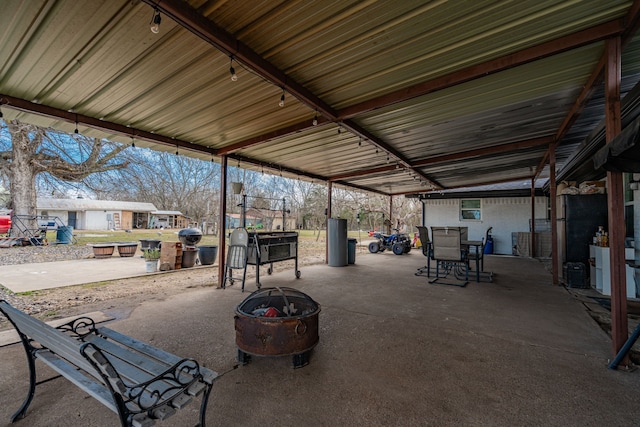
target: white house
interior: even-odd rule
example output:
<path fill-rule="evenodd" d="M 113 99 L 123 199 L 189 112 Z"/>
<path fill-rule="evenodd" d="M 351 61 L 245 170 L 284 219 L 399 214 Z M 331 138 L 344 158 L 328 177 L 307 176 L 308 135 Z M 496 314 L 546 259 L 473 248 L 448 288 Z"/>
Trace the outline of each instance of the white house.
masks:
<path fill-rule="evenodd" d="M 490 186 L 478 187 L 472 191 L 468 189 L 453 190 L 427 195 L 422 198 L 423 206 L 424 225 L 428 227 L 437 226 L 447 226 L 468 227 L 468 236 L 470 240 L 481 240 L 485 235 L 487 229 L 492 226 L 493 248 L 495 254 L 512 254 L 514 249 L 514 233 L 530 233 L 530 223 L 532 208 L 531 203 L 530 188 L 507 189 L 507 185 Z M 549 202 L 548 197 L 544 196 L 541 190 L 537 190 L 535 200 L 536 232 L 547 231 L 545 225 L 549 227 Z M 544 256 L 549 254 L 538 254 Z"/>
<path fill-rule="evenodd" d="M 37 203 L 37 215 L 50 218 L 58 217 L 62 223 L 77 229 L 94 230 L 120 229 L 149 228 L 149 214 L 157 210 L 155 206 L 151 203 L 81 199 L 66 199 L 38 198 Z"/>

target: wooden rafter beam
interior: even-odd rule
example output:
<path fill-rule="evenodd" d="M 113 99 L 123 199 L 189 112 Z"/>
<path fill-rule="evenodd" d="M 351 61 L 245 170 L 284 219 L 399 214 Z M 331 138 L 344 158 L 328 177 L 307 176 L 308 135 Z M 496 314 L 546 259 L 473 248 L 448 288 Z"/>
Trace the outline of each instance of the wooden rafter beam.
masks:
<path fill-rule="evenodd" d="M 410 168 L 413 169 L 434 164 L 482 156 L 509 152 L 543 145 L 547 145 L 553 142 L 554 137 L 543 137 L 520 141 L 489 147 L 439 156 L 435 156 L 410 163 Z M 394 165 L 387 165 L 385 166 L 351 172 L 329 177 L 328 180 L 339 180 L 377 174 L 392 171 L 398 168 Z M 435 189 L 442 189 L 441 185 Z"/>
<path fill-rule="evenodd" d="M 446 189 L 449 190 L 487 185 L 506 183 L 517 181 L 527 181 L 532 179 L 531 174 L 527 174 L 520 176 L 502 179 L 494 180 L 490 180 L 484 181 L 470 185 L 464 185 L 447 187 Z M 420 193 L 421 194 L 437 193 L 440 190 L 431 190 L 427 191 L 411 191 L 407 192 L 395 193 L 391 194 L 391 196 L 396 196 L 412 194 Z"/>
<path fill-rule="evenodd" d="M 309 120 L 302 122 L 264 134 L 222 147 L 216 150 L 216 153 L 220 155 L 233 153 L 238 151 L 244 149 L 290 135 L 306 130 L 314 126 L 309 124 Z M 321 126 L 331 122 L 323 118 L 318 118 L 318 126 Z"/>
<path fill-rule="evenodd" d="M 550 144 L 555 139 L 552 137 L 543 137 L 520 141 L 483 148 L 461 152 L 438 156 L 434 156 L 429 158 L 413 162 L 412 167 L 421 167 L 433 164 L 447 162 L 451 161 L 496 154 L 514 151 L 527 148 Z"/>
<path fill-rule="evenodd" d="M 319 175 L 309 173 L 298 169 L 286 167 L 281 165 L 262 161 L 248 157 L 235 154 L 232 154 L 226 157 L 240 162 L 249 164 L 253 165 L 257 167 L 267 169 L 276 172 L 286 173 L 299 176 L 303 176 L 309 178 L 313 180 L 324 181 L 328 181 L 327 177 Z"/>
<path fill-rule="evenodd" d="M 163 145 L 183 148 L 191 151 L 215 155 L 215 150 L 205 146 L 182 140 L 164 136 L 146 131 L 76 113 L 6 95 L 0 94 L 0 104 L 5 107 L 16 110 L 61 120 L 71 123 L 76 123 L 102 131 L 120 134 L 122 135 Z"/>
<path fill-rule="evenodd" d="M 328 178 L 329 181 L 335 181 L 372 175 L 394 171 L 396 169 L 396 165 L 388 165 L 380 167 L 363 170 L 347 173 L 335 175 Z"/>
<path fill-rule="evenodd" d="M 344 108 L 338 112 L 340 121 L 350 118 L 384 107 L 405 101 L 482 77 L 499 72 L 534 61 L 605 39 L 621 33 L 624 29 L 624 20 L 618 19 L 603 24 L 507 55 L 459 70 L 437 78 L 430 80 Z"/>

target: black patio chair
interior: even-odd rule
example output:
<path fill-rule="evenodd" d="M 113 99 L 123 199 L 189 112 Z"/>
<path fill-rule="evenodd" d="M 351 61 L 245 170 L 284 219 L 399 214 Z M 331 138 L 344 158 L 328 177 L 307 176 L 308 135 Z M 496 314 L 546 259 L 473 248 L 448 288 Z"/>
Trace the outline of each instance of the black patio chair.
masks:
<path fill-rule="evenodd" d="M 416 226 L 417 230 L 418 229 L 422 250 L 423 255 L 427 258 L 425 267 L 421 267 L 417 269 L 416 276 L 423 276 L 430 277 L 430 267 L 433 256 L 432 244 L 430 240 L 428 231 L 427 227 L 423 226 Z"/>

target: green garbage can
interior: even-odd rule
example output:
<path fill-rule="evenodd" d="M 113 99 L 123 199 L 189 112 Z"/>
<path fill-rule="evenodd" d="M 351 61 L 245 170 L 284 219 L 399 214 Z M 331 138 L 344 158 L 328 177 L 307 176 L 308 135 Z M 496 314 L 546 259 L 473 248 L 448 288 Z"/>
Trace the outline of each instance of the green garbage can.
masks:
<path fill-rule="evenodd" d="M 355 264 L 356 255 L 356 251 L 357 239 L 353 238 L 348 238 L 348 264 Z"/>

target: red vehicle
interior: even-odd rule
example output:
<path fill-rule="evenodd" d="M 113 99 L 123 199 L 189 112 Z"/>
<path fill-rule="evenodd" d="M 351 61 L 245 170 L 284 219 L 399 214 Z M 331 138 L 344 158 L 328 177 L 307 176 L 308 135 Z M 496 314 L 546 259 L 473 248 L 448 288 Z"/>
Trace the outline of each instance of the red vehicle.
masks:
<path fill-rule="evenodd" d="M 12 223 L 10 215 L 0 215 L 0 234 L 6 234 L 9 232 Z"/>

